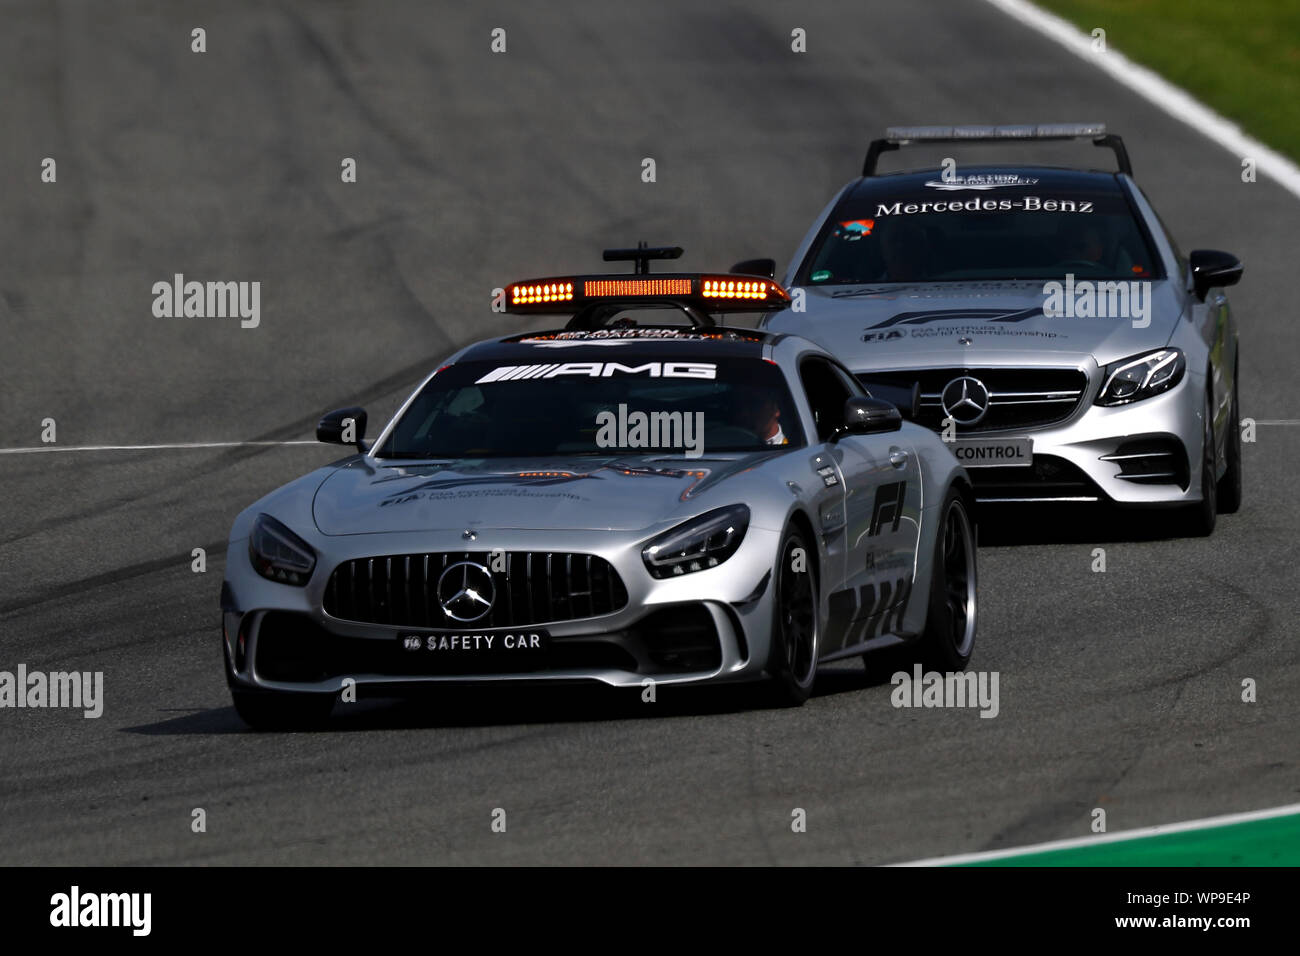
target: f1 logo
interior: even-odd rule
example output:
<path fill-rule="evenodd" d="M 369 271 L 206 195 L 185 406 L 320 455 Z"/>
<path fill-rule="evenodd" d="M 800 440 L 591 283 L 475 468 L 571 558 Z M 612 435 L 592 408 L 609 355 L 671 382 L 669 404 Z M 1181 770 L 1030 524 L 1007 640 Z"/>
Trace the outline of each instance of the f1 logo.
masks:
<path fill-rule="evenodd" d="M 879 485 L 876 493 L 869 536 L 874 536 L 880 533 L 882 525 L 891 522 L 889 533 L 897 532 L 901 519 L 907 481 Z"/>

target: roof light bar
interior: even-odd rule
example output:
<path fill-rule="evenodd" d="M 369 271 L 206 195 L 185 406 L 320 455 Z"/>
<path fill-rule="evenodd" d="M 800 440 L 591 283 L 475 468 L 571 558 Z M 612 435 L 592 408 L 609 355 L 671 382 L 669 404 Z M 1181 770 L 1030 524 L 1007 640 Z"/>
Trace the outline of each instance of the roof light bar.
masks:
<path fill-rule="evenodd" d="M 694 329 L 716 327 L 712 314 L 732 312 L 765 312 L 785 308 L 792 299 L 785 289 L 771 277 L 738 272 L 723 274 L 683 273 L 649 275 L 649 264 L 652 260 L 680 258 L 683 250 L 675 246 L 649 247 L 643 240 L 635 248 L 604 249 L 605 261 L 633 261 L 636 268 L 632 275 L 596 274 L 538 278 L 509 284 L 505 289 L 505 312 L 530 314 L 545 313 L 570 315 L 567 331 L 597 331 L 618 318 L 620 325 L 637 324 L 626 312 L 632 308 L 672 308 L 686 315 Z M 774 271 L 769 260 L 750 260 L 737 265 Z"/>
<path fill-rule="evenodd" d="M 875 176 L 877 162 L 881 153 L 897 150 L 902 146 L 932 143 L 987 143 L 1060 141 L 1090 138 L 1096 146 L 1112 149 L 1116 156 L 1119 172 L 1132 176 L 1131 162 L 1120 136 L 1107 133 L 1105 123 L 1052 123 L 1046 124 L 928 126 L 899 126 L 886 128 L 884 137 L 871 141 L 863 166 L 862 176 Z"/>
<path fill-rule="evenodd" d="M 702 280 L 701 293 L 704 297 L 712 299 L 767 299 L 773 288 L 780 290 L 773 281 L 768 279 L 750 279 L 740 277 L 723 279 L 719 278 L 706 278 Z"/>
<path fill-rule="evenodd" d="M 514 283 L 506 287 L 506 311 L 514 313 L 574 313 L 593 305 L 665 304 L 690 306 L 709 312 L 753 312 L 784 308 L 790 301 L 790 296 L 780 284 L 771 278 L 731 274 L 692 274 L 684 273 L 647 276 L 603 275 L 549 277 Z"/>
<path fill-rule="evenodd" d="M 689 296 L 692 291 L 690 278 L 677 278 L 657 277 L 642 279 L 612 278 L 608 279 L 587 279 L 583 281 L 583 295 L 588 298 L 659 297 L 670 296 Z"/>
<path fill-rule="evenodd" d="M 1099 137 L 1106 134 L 1105 123 L 1059 123 L 1055 124 L 1029 124 L 990 126 L 969 125 L 949 126 L 908 126 L 890 127 L 886 129 L 884 138 L 891 143 L 900 144 L 912 142 L 934 141 L 945 142 L 975 140 L 996 140 L 1017 139 L 1052 140 Z"/>
<path fill-rule="evenodd" d="M 510 288 L 512 305 L 521 305 L 572 301 L 574 287 L 572 281 L 549 281 L 525 284 L 516 284 Z"/>

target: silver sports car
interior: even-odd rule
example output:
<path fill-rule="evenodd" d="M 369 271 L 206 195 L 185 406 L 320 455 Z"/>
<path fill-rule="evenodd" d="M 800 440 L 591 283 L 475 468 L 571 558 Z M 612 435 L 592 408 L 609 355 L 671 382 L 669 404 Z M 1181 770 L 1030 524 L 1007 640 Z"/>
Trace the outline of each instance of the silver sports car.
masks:
<path fill-rule="evenodd" d="M 797 251 L 783 282 L 795 290 L 792 309 L 768 317 L 762 327 L 812 338 L 848 365 L 865 385 L 920 386 L 920 421 L 941 432 L 970 474 L 979 501 L 1098 502 L 1141 507 L 1180 506 L 1182 531 L 1210 534 L 1217 514 L 1237 511 L 1242 497 L 1237 333 L 1223 288 L 1239 281 L 1243 265 L 1228 253 L 1208 249 L 1182 254 L 1133 178 L 1124 144 L 1098 123 L 1048 126 L 894 128 L 870 146 L 862 177 L 847 184 L 819 216 Z M 1115 151 L 1118 173 L 1025 165 L 957 167 L 954 159 L 927 170 L 876 174 L 879 155 L 903 146 L 987 143 L 1021 149 L 1021 143 L 1082 138 Z"/>
<path fill-rule="evenodd" d="M 870 396 L 834 357 L 801 337 L 713 325 L 711 313 L 779 308 L 787 294 L 771 279 L 740 275 L 644 275 L 568 276 L 514 284 L 505 291 L 511 312 L 577 312 L 566 329 L 501 337 L 462 349 L 428 376 L 371 444 L 364 441 L 366 415 L 359 407 L 331 412 L 318 425 L 320 440 L 355 444 L 357 452 L 275 490 L 238 515 L 231 531 L 222 600 L 226 674 L 238 712 L 253 727 L 291 726 L 324 717 L 345 688 L 386 697 L 438 682 L 582 680 L 617 686 L 766 679 L 779 701 L 798 705 L 810 695 L 818 663 L 896 647 L 943 671 L 961 670 L 971 654 L 976 628 L 976 553 L 968 475 L 934 432 L 904 421 L 896 405 Z M 634 316 L 665 314 L 686 322 L 641 324 Z M 638 258 L 666 257 L 681 250 L 641 250 Z"/>

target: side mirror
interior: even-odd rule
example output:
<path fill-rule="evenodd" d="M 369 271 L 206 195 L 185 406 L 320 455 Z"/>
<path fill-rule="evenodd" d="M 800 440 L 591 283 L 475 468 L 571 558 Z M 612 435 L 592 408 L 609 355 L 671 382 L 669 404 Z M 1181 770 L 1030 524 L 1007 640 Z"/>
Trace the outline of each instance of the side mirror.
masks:
<path fill-rule="evenodd" d="M 366 447 L 363 441 L 367 423 L 367 413 L 363 407 L 349 407 L 328 412 L 318 422 L 316 433 L 317 440 L 321 442 L 344 445 L 355 445 L 358 451 L 364 452 Z"/>
<path fill-rule="evenodd" d="M 860 396 L 854 396 L 845 401 L 843 425 L 837 428 L 832 438 L 832 442 L 846 435 L 873 434 L 897 431 L 901 429 L 903 419 L 897 407 L 890 403 L 879 399 Z"/>
<path fill-rule="evenodd" d="M 741 261 L 733 265 L 729 271 L 733 274 L 760 276 L 768 278 L 775 278 L 776 264 L 775 260 L 768 258 Z"/>
<path fill-rule="evenodd" d="M 1237 283 L 1241 278 L 1244 266 L 1235 256 L 1223 251 L 1202 249 L 1191 251 L 1189 259 L 1195 292 L 1200 299 L 1204 300 L 1208 290 L 1214 287 L 1226 287 Z"/>

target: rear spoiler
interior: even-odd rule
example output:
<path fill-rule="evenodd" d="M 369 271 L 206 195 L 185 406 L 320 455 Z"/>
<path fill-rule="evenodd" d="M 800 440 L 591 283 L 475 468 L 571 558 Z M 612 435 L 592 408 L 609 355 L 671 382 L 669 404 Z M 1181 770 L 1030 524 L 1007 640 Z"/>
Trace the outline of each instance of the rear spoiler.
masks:
<path fill-rule="evenodd" d="M 897 150 L 906 145 L 941 143 L 995 143 L 1061 141 L 1090 138 L 1095 146 L 1111 149 L 1115 153 L 1119 172 L 1132 176 L 1132 168 L 1126 148 L 1118 135 L 1106 133 L 1105 123 L 1077 123 L 1072 124 L 1056 124 L 988 126 L 912 126 L 887 128 L 884 137 L 871 141 L 863 164 L 862 175 L 868 177 L 876 175 L 877 161 L 882 153 Z"/>

